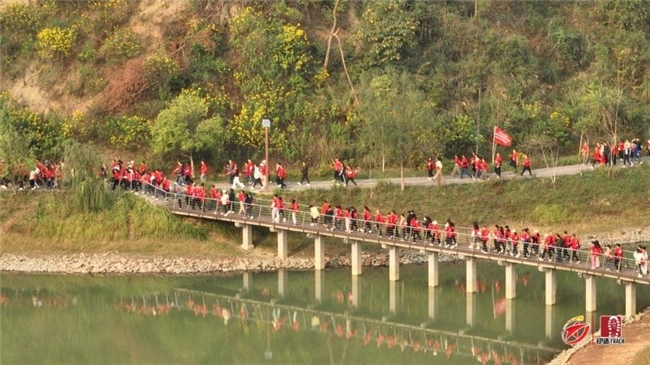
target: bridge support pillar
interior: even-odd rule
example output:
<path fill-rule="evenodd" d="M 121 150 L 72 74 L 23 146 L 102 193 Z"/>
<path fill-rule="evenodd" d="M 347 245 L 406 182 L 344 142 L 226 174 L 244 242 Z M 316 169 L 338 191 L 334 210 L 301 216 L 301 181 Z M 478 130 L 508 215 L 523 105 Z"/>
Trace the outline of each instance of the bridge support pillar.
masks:
<path fill-rule="evenodd" d="M 555 325 L 554 317 L 555 318 L 556 307 L 553 305 L 545 305 L 545 335 L 548 340 L 553 340 L 556 336 L 558 331 L 556 330 Z"/>
<path fill-rule="evenodd" d="M 585 310 L 588 312 L 592 312 L 596 311 L 596 297 L 597 292 L 595 276 L 589 275 L 585 275 L 586 293 L 585 292 L 586 298 L 586 306 Z"/>
<path fill-rule="evenodd" d="M 438 312 L 437 308 L 439 307 L 438 302 L 437 304 L 438 295 L 435 287 L 431 286 L 429 286 L 428 291 L 428 314 L 429 318 L 431 321 L 435 321 L 437 317 L 437 312 Z"/>
<path fill-rule="evenodd" d="M 389 309 L 392 314 L 396 314 L 397 310 L 398 297 L 397 292 L 397 282 L 393 281 L 389 281 Z"/>
<path fill-rule="evenodd" d="M 506 331 L 507 331 L 511 334 L 512 334 L 516 326 L 515 322 L 516 314 L 516 301 L 512 299 L 506 299 L 506 306 L 505 313 L 506 321 L 505 325 Z"/>
<path fill-rule="evenodd" d="M 506 299 L 512 299 L 516 298 L 516 277 L 515 264 L 511 263 L 506 263 L 505 266 L 506 281 L 505 290 L 505 295 Z"/>
<path fill-rule="evenodd" d="M 241 248 L 248 251 L 254 249 L 254 247 L 252 238 L 252 226 L 248 224 L 244 224 L 241 226 L 242 230 L 243 241 L 241 247 Z"/>
<path fill-rule="evenodd" d="M 251 272 L 244 272 L 243 275 L 243 288 L 245 292 L 250 292 L 250 288 L 251 286 L 253 273 Z"/>
<path fill-rule="evenodd" d="M 430 288 L 439 286 L 439 254 L 436 252 L 428 252 L 428 285 Z"/>
<path fill-rule="evenodd" d="M 625 317 L 628 319 L 632 318 L 636 313 L 636 283 L 630 282 L 625 282 Z"/>
<path fill-rule="evenodd" d="M 476 285 L 477 271 L 476 265 L 477 263 L 477 259 L 472 257 L 466 257 L 466 293 L 476 293 L 477 291 Z"/>
<path fill-rule="evenodd" d="M 288 287 L 288 271 L 284 269 L 279 269 L 278 272 L 278 292 L 279 296 L 283 297 L 286 295 Z"/>
<path fill-rule="evenodd" d="M 362 275 L 361 249 L 361 244 L 355 241 L 351 243 L 351 269 L 352 275 Z"/>
<path fill-rule="evenodd" d="M 555 269 L 546 268 L 545 271 L 545 305 L 555 305 L 557 302 L 557 298 L 556 291 L 557 293 L 556 273 Z"/>
<path fill-rule="evenodd" d="M 351 302 L 352 306 L 358 309 L 359 308 L 359 304 L 361 300 L 361 280 L 359 276 L 352 276 L 352 286 L 351 284 L 352 290 L 352 297 L 347 299 Z"/>
<path fill-rule="evenodd" d="M 278 250 L 278 257 L 282 259 L 286 259 L 288 256 L 287 235 L 287 231 L 285 230 L 277 230 Z"/>
<path fill-rule="evenodd" d="M 315 248 L 314 265 L 314 269 L 317 270 L 323 270 L 325 267 L 325 261 L 324 248 L 323 237 L 319 235 L 318 235 L 314 237 Z"/>
<path fill-rule="evenodd" d="M 390 247 L 389 248 L 389 280 L 392 281 L 398 281 L 399 279 L 399 261 L 398 248 L 394 246 Z"/>

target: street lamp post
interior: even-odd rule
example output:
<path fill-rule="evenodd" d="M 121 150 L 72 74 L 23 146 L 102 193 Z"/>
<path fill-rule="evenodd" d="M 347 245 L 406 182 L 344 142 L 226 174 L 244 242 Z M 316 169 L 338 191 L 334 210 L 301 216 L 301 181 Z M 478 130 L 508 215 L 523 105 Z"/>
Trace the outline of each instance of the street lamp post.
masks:
<path fill-rule="evenodd" d="M 262 119 L 262 124 L 265 130 L 265 152 L 266 170 L 265 174 L 266 176 L 266 180 L 265 191 L 269 192 L 269 171 L 270 167 L 268 153 L 269 142 L 268 137 L 268 133 L 270 126 L 270 119 Z"/>

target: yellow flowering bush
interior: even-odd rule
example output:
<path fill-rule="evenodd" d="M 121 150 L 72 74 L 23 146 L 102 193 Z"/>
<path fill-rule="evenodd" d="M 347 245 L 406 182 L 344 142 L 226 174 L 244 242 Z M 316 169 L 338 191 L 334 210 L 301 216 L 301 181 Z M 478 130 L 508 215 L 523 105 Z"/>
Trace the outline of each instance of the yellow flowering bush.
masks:
<path fill-rule="evenodd" d="M 107 121 L 108 140 L 111 145 L 127 149 L 136 149 L 149 141 L 150 137 L 150 121 L 140 116 L 118 116 L 116 117 L 112 117 Z"/>
<path fill-rule="evenodd" d="M 44 58 L 52 58 L 60 56 L 65 57 L 69 55 L 75 44 L 77 35 L 73 29 L 67 28 L 46 28 L 37 33 L 37 38 L 40 55 Z"/>

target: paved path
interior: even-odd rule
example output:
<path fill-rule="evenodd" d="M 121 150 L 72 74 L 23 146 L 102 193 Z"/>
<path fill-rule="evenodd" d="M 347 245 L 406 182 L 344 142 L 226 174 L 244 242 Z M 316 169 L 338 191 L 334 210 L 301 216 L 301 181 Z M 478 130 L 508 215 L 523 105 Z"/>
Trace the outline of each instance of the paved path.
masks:
<path fill-rule="evenodd" d="M 504 166 L 504 170 L 510 170 L 502 173 L 501 179 L 510 180 L 510 179 L 545 178 L 555 176 L 573 175 L 587 171 L 593 171 L 591 164 L 585 165 L 578 164 L 576 165 L 559 166 L 555 168 L 542 168 L 533 170 L 533 176 L 526 175 L 520 176 L 521 170 L 519 168 L 519 174 L 515 174 L 509 166 Z M 289 181 L 285 182 L 289 190 L 305 190 L 310 188 L 319 189 L 328 189 L 334 186 L 334 180 L 320 181 L 312 181 L 310 186 L 300 185 L 295 181 Z M 374 187 L 379 182 L 390 182 L 400 186 L 400 178 L 383 178 L 381 179 L 362 179 L 356 181 L 359 187 L 367 188 Z M 405 185 L 412 186 L 436 186 L 436 182 L 430 180 L 425 176 L 421 177 L 409 177 L 404 179 Z M 473 180 L 470 178 L 461 179 L 458 177 L 451 178 L 445 175 L 444 184 L 465 184 L 481 182 L 483 180 Z M 229 184 L 222 182 L 215 185 L 222 189 L 230 188 Z M 492 171 L 489 175 L 490 180 L 498 178 Z M 649 162 L 648 157 L 643 157 L 641 164 Z M 277 184 L 270 184 L 270 191 L 277 188 Z M 620 164 L 613 168 L 622 168 Z M 595 169 L 604 168 L 610 168 L 608 167 L 598 167 Z M 636 163 L 633 167 L 638 167 Z M 354 187 L 351 183 L 349 187 Z M 261 190 L 258 186 L 257 190 Z"/>

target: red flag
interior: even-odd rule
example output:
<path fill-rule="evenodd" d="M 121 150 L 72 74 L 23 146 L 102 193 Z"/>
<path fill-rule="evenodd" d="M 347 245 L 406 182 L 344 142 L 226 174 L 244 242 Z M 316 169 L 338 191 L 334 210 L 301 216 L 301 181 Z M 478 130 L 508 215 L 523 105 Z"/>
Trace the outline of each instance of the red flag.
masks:
<path fill-rule="evenodd" d="M 500 128 L 495 126 L 494 131 L 494 141 L 498 144 L 505 147 L 509 147 L 510 146 L 512 142 L 512 138 L 505 131 Z"/>

